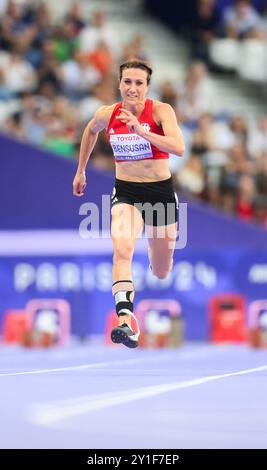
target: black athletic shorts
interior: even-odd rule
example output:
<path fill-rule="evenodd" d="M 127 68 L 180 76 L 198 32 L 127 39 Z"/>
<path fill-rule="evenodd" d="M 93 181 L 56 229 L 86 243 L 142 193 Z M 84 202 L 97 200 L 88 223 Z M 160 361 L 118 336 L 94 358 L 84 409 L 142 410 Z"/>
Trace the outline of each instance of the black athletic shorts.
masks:
<path fill-rule="evenodd" d="M 162 226 L 175 223 L 178 219 L 178 199 L 173 188 L 172 177 L 168 179 L 155 182 L 132 182 L 116 179 L 112 195 L 112 208 L 115 204 L 124 203 L 135 206 L 141 213 L 145 224 L 153 226 Z"/>

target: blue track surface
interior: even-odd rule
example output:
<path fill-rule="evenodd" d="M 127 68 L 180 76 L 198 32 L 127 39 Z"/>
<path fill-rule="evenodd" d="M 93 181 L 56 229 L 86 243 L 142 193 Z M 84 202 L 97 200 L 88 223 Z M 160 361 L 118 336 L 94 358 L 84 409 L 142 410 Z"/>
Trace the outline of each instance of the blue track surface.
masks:
<path fill-rule="evenodd" d="M 119 449 L 124 448 L 157 449 L 267 448 L 267 350 L 253 350 L 246 346 L 199 344 L 187 344 L 180 349 L 130 350 L 123 347 L 85 346 L 73 346 L 63 349 L 37 350 L 26 350 L 2 346 L 0 358 L 0 448 L 42 448 Z"/>

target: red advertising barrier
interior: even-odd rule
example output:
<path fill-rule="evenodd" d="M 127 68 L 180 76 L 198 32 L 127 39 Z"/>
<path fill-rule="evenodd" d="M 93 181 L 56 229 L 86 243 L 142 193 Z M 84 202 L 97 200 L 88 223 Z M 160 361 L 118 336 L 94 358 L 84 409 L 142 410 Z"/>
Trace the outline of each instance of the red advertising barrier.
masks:
<path fill-rule="evenodd" d="M 5 314 L 3 322 L 3 342 L 11 344 L 22 343 L 25 333 L 31 328 L 31 321 L 27 313 L 27 311 L 23 310 L 8 310 Z"/>
<path fill-rule="evenodd" d="M 246 322 L 245 299 L 242 295 L 225 293 L 218 295 L 212 297 L 209 304 L 210 339 L 212 342 L 243 342 L 247 341 L 248 335 Z"/>

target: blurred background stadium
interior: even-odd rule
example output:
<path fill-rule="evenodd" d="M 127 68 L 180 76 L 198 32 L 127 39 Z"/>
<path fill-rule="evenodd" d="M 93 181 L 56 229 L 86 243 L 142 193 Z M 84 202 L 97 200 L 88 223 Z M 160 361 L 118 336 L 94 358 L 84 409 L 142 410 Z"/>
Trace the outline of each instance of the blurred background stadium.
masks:
<path fill-rule="evenodd" d="M 159 341 L 143 339 L 143 344 L 164 346 L 172 325 L 172 344 L 179 345 L 182 339 L 247 342 L 249 330 L 260 327 L 265 333 L 267 326 L 267 7 L 265 0 L 201 0 L 182 2 L 147 0 L 83 0 L 77 1 L 0 0 L 0 259 L 0 330 L 2 343 L 34 344 L 34 338 L 26 336 L 30 330 L 38 330 L 49 335 L 42 340 L 48 345 L 54 333 L 63 344 L 70 334 L 81 341 L 104 337 L 112 322 L 113 300 L 111 293 L 112 246 L 109 238 L 80 238 L 78 229 L 83 217 L 79 212 L 81 203 L 92 202 L 101 207 L 102 195 L 111 194 L 114 180 L 114 164 L 105 133 L 101 134 L 88 166 L 88 186 L 83 200 L 72 197 L 72 182 L 76 167 L 80 140 L 85 125 L 100 105 L 118 101 L 118 65 L 129 58 L 136 57 L 148 60 L 154 69 L 149 97 L 170 103 L 174 108 L 186 142 L 186 153 L 181 159 L 171 155 L 170 166 L 179 200 L 188 203 L 187 246 L 175 252 L 173 271 L 164 282 L 154 278 L 149 269 L 146 249 L 141 239 L 134 260 L 134 279 L 136 290 L 136 307 L 147 320 L 143 327 Z M 100 219 L 100 228 L 105 232 L 107 228 Z M 169 320 L 173 317 L 180 320 L 178 325 Z M 267 342 L 264 332 L 262 342 Z"/>

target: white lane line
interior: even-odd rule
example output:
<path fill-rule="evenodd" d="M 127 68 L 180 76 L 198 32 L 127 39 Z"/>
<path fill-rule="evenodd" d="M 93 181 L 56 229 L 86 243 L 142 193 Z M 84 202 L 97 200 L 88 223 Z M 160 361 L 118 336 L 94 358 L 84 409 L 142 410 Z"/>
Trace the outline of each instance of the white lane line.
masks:
<path fill-rule="evenodd" d="M 145 361 L 157 361 L 165 359 L 169 359 L 167 357 L 159 356 L 153 356 L 149 357 L 142 357 L 131 359 L 121 360 L 117 360 L 101 362 L 96 363 L 79 365 L 66 367 L 57 368 L 49 369 L 44 369 L 27 371 L 23 371 L 12 373 L 0 373 L 0 377 L 13 376 L 24 375 L 22 376 L 41 374 L 54 373 L 58 372 L 75 371 L 90 369 L 104 368 L 109 367 L 113 367 L 117 365 L 128 364 L 135 364 L 142 363 Z"/>
<path fill-rule="evenodd" d="M 226 378 L 248 374 L 261 371 L 267 370 L 267 364 L 259 367 L 218 375 L 208 376 L 191 380 L 145 387 L 117 392 L 106 393 L 98 395 L 79 397 L 72 399 L 64 400 L 56 402 L 43 404 L 37 404 L 31 407 L 29 415 L 29 419 L 36 424 L 45 426 L 53 425 L 67 418 L 71 418 L 91 412 L 147 398 L 170 392 L 203 384 L 209 382 Z"/>
<path fill-rule="evenodd" d="M 126 359 L 109 361 L 65 367 L 46 369 L 25 370 L 21 371 L 6 373 L 0 373 L 0 377 L 18 376 L 20 375 L 24 376 L 31 375 L 43 374 L 81 370 L 102 368 L 103 367 L 112 367 L 117 365 L 130 364 L 135 364 L 142 363 L 145 361 L 153 361 L 151 362 L 160 361 L 170 360 L 175 356 L 179 360 L 189 360 L 208 356 L 213 355 L 215 351 L 210 347 L 206 348 L 201 347 L 194 350 L 184 351 L 176 350 L 173 354 L 173 349 L 171 354 L 170 352 L 164 353 L 163 352 L 159 354 L 147 357 L 143 355 L 133 359 Z M 223 349 L 218 349 L 216 352 L 220 353 L 226 351 Z"/>

